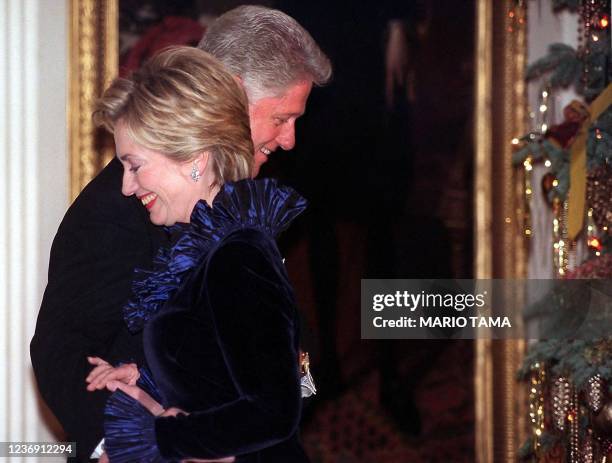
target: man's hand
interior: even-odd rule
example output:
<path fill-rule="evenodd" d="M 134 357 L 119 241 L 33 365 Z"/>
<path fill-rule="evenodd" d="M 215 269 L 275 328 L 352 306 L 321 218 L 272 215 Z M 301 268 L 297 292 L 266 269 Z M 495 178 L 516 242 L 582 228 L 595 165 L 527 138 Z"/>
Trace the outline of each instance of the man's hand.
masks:
<path fill-rule="evenodd" d="M 135 385 L 140 376 L 137 365 L 133 363 L 122 365 L 118 367 L 114 367 L 104 360 L 98 357 L 88 357 L 88 362 L 95 366 L 86 378 L 86 382 L 89 383 L 86 390 L 91 391 L 104 389 L 109 381 L 120 381 L 129 385 Z"/>
<path fill-rule="evenodd" d="M 179 414 L 188 414 L 184 411 L 175 407 L 171 407 L 165 410 L 164 411 L 163 406 L 156 401 L 147 393 L 137 386 L 133 385 L 130 385 L 120 381 L 109 381 L 106 386 L 109 390 L 113 392 L 119 389 L 129 396 L 141 403 L 149 412 L 155 416 L 163 417 L 168 416 L 175 416 Z M 235 461 L 235 456 L 215 460 L 199 459 L 192 459 L 182 460 L 182 463 L 231 463 Z"/>

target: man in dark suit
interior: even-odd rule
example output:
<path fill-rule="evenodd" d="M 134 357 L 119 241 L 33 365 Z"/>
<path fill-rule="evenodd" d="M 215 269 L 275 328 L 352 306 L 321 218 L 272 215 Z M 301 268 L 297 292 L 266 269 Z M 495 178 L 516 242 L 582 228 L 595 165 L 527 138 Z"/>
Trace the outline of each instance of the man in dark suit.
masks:
<path fill-rule="evenodd" d="M 87 461 L 103 436 L 103 413 L 108 392 L 87 392 L 85 379 L 91 369 L 88 357 L 100 357 L 112 362 L 143 362 L 141 336 L 129 334 L 123 320 L 122 307 L 130 296 L 133 268 L 149 266 L 157 250 L 168 240 L 164 229 L 152 224 L 142 203 L 135 196 L 125 197 L 121 195 L 122 169 L 116 158 L 85 188 L 66 213 L 52 245 L 48 281 L 31 346 L 32 363 L 41 394 L 66 431 L 69 439 L 77 442 L 77 461 Z M 270 154 L 278 148 L 289 150 L 295 145 L 295 120 L 303 114 L 312 85 L 323 85 L 332 74 L 329 61 L 306 31 L 290 17 L 276 10 L 253 6 L 237 8 L 221 16 L 211 25 L 199 46 L 220 59 L 243 84 L 249 100 L 249 112 L 254 149 L 254 176 Z"/>

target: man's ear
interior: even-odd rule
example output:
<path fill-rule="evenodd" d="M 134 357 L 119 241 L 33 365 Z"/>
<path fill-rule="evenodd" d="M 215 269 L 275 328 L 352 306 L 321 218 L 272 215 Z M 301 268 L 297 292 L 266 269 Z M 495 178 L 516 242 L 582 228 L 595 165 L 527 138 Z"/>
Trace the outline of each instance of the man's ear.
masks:
<path fill-rule="evenodd" d="M 245 93 L 247 97 L 248 106 L 249 112 L 250 112 L 254 103 L 251 98 L 251 96 L 244 85 L 243 79 L 239 76 L 238 75 L 234 75 L 233 77 L 236 82 L 238 83 Z"/>

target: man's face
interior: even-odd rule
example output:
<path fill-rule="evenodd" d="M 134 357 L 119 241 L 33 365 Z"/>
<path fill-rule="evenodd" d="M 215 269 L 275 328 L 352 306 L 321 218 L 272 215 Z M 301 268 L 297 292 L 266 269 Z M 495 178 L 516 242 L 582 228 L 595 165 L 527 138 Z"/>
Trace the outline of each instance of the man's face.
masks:
<path fill-rule="evenodd" d="M 281 97 L 270 97 L 262 98 L 249 105 L 249 113 L 252 139 L 254 146 L 254 159 L 253 178 L 258 175 L 261 165 L 265 163 L 269 155 L 279 147 L 284 150 L 291 150 L 295 144 L 295 125 L 297 118 L 304 113 L 307 100 L 312 87 L 312 81 L 302 81 L 288 87 L 286 92 Z"/>

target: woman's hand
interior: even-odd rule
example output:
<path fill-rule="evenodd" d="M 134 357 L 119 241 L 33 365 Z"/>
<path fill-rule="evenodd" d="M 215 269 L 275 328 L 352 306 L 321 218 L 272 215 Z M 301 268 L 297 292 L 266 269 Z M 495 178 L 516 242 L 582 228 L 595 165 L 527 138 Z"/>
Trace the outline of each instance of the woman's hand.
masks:
<path fill-rule="evenodd" d="M 136 385 L 125 384 L 127 383 L 117 380 L 111 380 L 106 384 L 106 388 L 110 391 L 114 393 L 117 389 L 122 391 L 129 396 L 140 403 L 144 407 L 154 416 L 176 416 L 174 415 L 164 415 L 166 412 L 160 403 L 159 403 L 146 392 Z M 174 410 L 173 408 L 168 410 Z"/>
<path fill-rule="evenodd" d="M 176 407 L 170 407 L 166 410 L 146 392 L 137 386 L 128 384 L 118 381 L 110 381 L 106 386 L 109 390 L 114 392 L 118 389 L 122 391 L 129 396 L 136 400 L 148 410 L 152 414 L 157 417 L 176 416 L 179 414 L 187 414 L 186 412 Z M 192 459 L 182 460 L 182 463 L 231 463 L 235 461 L 235 457 L 228 457 L 216 460 Z"/>
<path fill-rule="evenodd" d="M 91 391 L 104 389 L 110 381 L 119 381 L 131 386 L 135 385 L 140 376 L 136 364 L 132 363 L 128 364 L 124 364 L 118 367 L 114 367 L 104 360 L 98 357 L 88 357 L 88 362 L 95 366 L 86 378 L 86 382 L 89 383 L 86 390 Z"/>
<path fill-rule="evenodd" d="M 171 407 L 167 409 L 162 413 L 158 416 L 164 417 L 169 416 L 175 417 L 179 414 L 183 414 L 187 415 L 188 413 L 178 408 L 175 407 Z"/>

